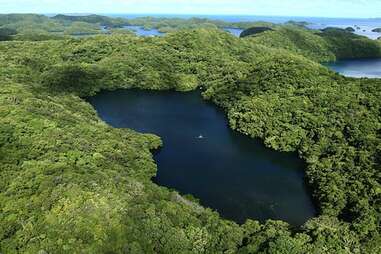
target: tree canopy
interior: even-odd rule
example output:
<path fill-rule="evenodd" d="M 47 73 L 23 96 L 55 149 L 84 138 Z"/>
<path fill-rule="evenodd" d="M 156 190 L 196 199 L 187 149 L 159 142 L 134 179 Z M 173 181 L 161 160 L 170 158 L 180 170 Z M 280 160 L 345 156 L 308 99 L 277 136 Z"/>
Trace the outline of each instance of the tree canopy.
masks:
<path fill-rule="evenodd" d="M 381 43 L 339 31 L 312 32 L 300 26 L 284 25 L 251 37 L 240 39 L 218 29 L 187 29 L 171 33 L 163 37 L 143 38 L 128 34 L 101 35 L 84 39 L 61 38 L 56 40 L 32 41 L 4 41 L 0 46 L 0 252 L 7 253 L 307 253 L 380 253 L 381 186 L 380 181 L 381 159 L 381 79 L 357 79 L 340 76 L 318 62 L 346 57 L 380 56 Z M 157 170 L 151 151 L 163 145 L 159 137 L 126 129 L 114 129 L 100 120 L 95 111 L 83 98 L 94 94 L 103 89 L 110 90 L 119 88 L 133 88 L 159 90 L 172 89 L 183 91 L 201 89 L 204 98 L 215 103 L 226 112 L 231 128 L 251 137 L 262 139 L 268 147 L 281 151 L 296 151 L 306 162 L 306 178 L 320 213 L 297 229 L 281 221 L 258 222 L 253 219 L 241 225 L 222 219 L 217 212 L 193 204 L 194 200 L 186 201 L 176 191 L 158 186 L 151 181 Z M 45 19 L 39 16 L 30 16 L 34 19 Z M 10 25 L 14 23 L 6 20 L 3 24 Z"/>

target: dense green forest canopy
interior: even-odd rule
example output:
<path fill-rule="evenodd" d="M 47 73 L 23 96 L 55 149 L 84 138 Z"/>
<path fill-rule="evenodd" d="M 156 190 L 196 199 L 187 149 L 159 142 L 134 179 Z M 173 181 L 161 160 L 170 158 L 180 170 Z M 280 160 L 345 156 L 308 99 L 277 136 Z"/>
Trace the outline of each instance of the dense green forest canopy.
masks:
<path fill-rule="evenodd" d="M 59 14 L 51 17 L 42 15 L 32 14 L 0 14 L 0 28 L 12 28 L 20 34 L 14 38 L 18 40 L 40 40 L 39 35 L 47 37 L 48 35 L 52 36 L 75 35 L 73 36 L 84 35 L 93 35 L 101 33 L 112 33 L 117 29 L 123 28 L 125 26 L 139 26 L 146 30 L 157 29 L 161 32 L 172 32 L 180 30 L 200 28 L 215 29 L 235 28 L 240 29 L 246 29 L 254 27 L 275 27 L 275 24 L 267 22 L 230 22 L 219 20 L 215 20 L 204 18 L 176 18 L 154 17 L 144 17 L 128 18 L 110 17 L 99 15 L 78 15 L 76 16 Z M 285 24 L 301 27 L 305 27 L 309 23 L 290 21 Z"/>
<path fill-rule="evenodd" d="M 16 35 L 17 33 L 18 32 L 14 29 L 8 28 L 0 28 L 0 41 L 3 41 L 12 40 L 12 35 Z"/>
<path fill-rule="evenodd" d="M 344 29 L 347 31 L 350 32 L 355 32 L 356 30 L 352 27 L 348 27 Z"/>
<path fill-rule="evenodd" d="M 381 79 L 356 79 L 342 77 L 318 63 L 344 57 L 381 57 L 381 43 L 340 31 L 312 32 L 300 26 L 286 25 L 249 37 L 240 39 L 218 29 L 188 29 L 171 33 L 163 37 L 143 38 L 127 34 L 102 35 L 81 39 L 62 37 L 35 42 L 21 38 L 17 41 L 0 41 L 0 252 L 7 253 L 293 253 L 380 253 L 381 187 Z M 225 110 L 232 128 L 251 137 L 262 139 L 268 147 L 281 151 L 296 151 L 307 163 L 306 178 L 319 210 L 319 215 L 297 229 L 281 221 L 268 221 L 264 224 L 250 219 L 243 225 L 221 219 L 217 213 L 188 200 L 172 190 L 155 185 L 151 180 L 157 170 L 151 152 L 162 145 L 159 137 L 126 129 L 114 129 L 102 122 L 92 107 L 82 99 L 104 89 L 110 90 L 119 88 L 134 88 L 160 90 L 171 89 L 182 91 L 201 89 L 205 99 L 212 101 Z M 12 22 L 0 16 L 2 27 L 21 31 L 23 22 L 12 16 Z M 47 17 L 31 14 L 30 19 L 38 23 Z M 63 24 L 55 21 L 48 26 L 59 28 Z"/>
<path fill-rule="evenodd" d="M 381 56 L 380 42 L 363 36 L 357 35 L 340 28 L 326 28 L 321 31 L 309 30 L 305 28 L 291 25 L 283 25 L 272 28 L 272 31 L 267 31 L 257 34 L 250 35 L 250 29 L 243 32 L 247 38 L 257 43 L 272 47 L 285 49 L 304 56 L 319 62 L 325 62 L 334 61 L 338 59 L 363 58 L 377 58 Z"/>
<path fill-rule="evenodd" d="M 43 15 L 29 14 L 0 14 L 0 29 L 11 29 L 17 31 L 14 33 L 12 38 L 8 38 L 7 40 L 13 39 L 14 40 L 25 40 L 29 41 L 32 40 L 37 41 L 44 40 L 57 39 L 61 39 L 66 35 L 89 34 L 99 34 L 101 30 L 99 25 L 86 22 L 72 22 L 68 23 L 60 22 Z"/>
<path fill-rule="evenodd" d="M 52 18 L 52 19 L 60 21 L 64 23 L 79 22 L 83 22 L 95 24 L 98 24 L 102 26 L 113 27 L 120 27 L 128 24 L 127 20 L 120 18 L 112 18 L 105 16 L 97 15 L 91 14 L 93 15 L 77 16 L 73 16 L 59 14 L 53 17 Z"/>
<path fill-rule="evenodd" d="M 33 14 L 0 14 L 0 40 L 34 41 L 57 40 L 73 37 L 106 34 L 128 34 L 133 32 L 122 28 L 125 25 L 137 25 L 149 29 L 155 28 L 163 32 L 174 32 L 179 30 L 198 29 L 222 29 L 227 27 L 246 28 L 241 37 L 250 37 L 258 43 L 273 47 L 286 49 L 305 56 L 317 61 L 324 62 L 333 61 L 339 58 L 365 58 L 381 56 L 380 43 L 362 36 L 356 35 L 346 29 L 334 28 L 330 27 L 322 30 L 310 30 L 305 27 L 309 23 L 290 21 L 282 25 L 265 22 L 229 22 L 199 18 L 182 19 L 178 18 L 165 18 L 145 17 L 130 19 L 114 18 L 97 15 L 74 16 L 64 15 L 58 15 L 51 17 Z M 109 28 L 102 31 L 102 27 Z"/>
<path fill-rule="evenodd" d="M 161 32 L 172 32 L 178 30 L 184 29 L 207 28 L 211 29 L 238 28 L 246 29 L 255 26 L 266 26 L 271 27 L 276 25 L 266 22 L 227 22 L 219 20 L 214 20 L 203 18 L 191 18 L 187 19 L 181 18 L 171 18 L 139 17 L 130 19 L 104 16 L 100 15 L 84 15 L 76 16 L 59 14 L 52 17 L 42 15 L 30 14 L 0 14 L 0 28 L 9 28 L 16 29 L 20 34 L 17 38 L 18 40 L 22 39 L 25 32 L 36 36 L 41 34 L 60 35 L 71 35 L 98 34 L 102 32 L 101 27 L 112 29 L 120 28 L 124 26 L 140 26 L 147 30 L 152 29 L 157 29 Z M 26 40 L 30 40 L 31 36 L 26 36 Z"/>
<path fill-rule="evenodd" d="M 270 27 L 251 27 L 249 28 L 244 30 L 240 35 L 240 37 L 244 37 L 256 35 L 266 31 L 272 31 L 274 30 Z"/>
<path fill-rule="evenodd" d="M 232 28 L 245 29 L 256 26 L 267 26 L 271 27 L 276 25 L 268 22 L 228 22 L 220 20 L 215 20 L 204 18 L 198 18 L 196 17 L 187 19 L 181 18 L 168 18 L 162 17 L 158 18 L 152 17 L 137 17 L 139 18 L 130 19 L 128 20 L 129 24 L 134 25 L 141 26 L 147 29 L 151 29 L 155 28 L 162 32 L 167 32 L 182 29 L 207 28 L 218 28 L 222 29 L 227 28 Z"/>

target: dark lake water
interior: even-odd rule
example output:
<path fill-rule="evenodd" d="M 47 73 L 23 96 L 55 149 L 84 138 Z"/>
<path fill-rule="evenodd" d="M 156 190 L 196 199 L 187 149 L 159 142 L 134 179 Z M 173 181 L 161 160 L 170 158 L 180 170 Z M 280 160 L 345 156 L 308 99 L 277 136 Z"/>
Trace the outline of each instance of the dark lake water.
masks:
<path fill-rule="evenodd" d="M 201 204 L 216 210 L 225 218 L 241 223 L 250 218 L 259 220 L 274 219 L 284 220 L 296 226 L 302 224 L 307 220 L 315 215 L 315 209 L 304 181 L 304 171 L 305 164 L 294 153 L 281 153 L 265 148 L 261 142 L 233 131 L 228 127 L 225 115 L 221 110 L 214 105 L 203 100 L 199 92 L 182 93 L 169 91 L 161 92 L 134 90 L 119 90 L 110 92 L 102 92 L 88 100 L 95 108 L 102 119 L 111 125 L 118 128 L 130 128 L 140 132 L 157 134 L 162 138 L 164 145 L 154 156 L 158 166 L 157 176 L 154 180 L 157 184 L 178 190 L 181 194 L 191 194 L 200 200 Z"/>
<path fill-rule="evenodd" d="M 342 60 L 332 63 L 325 64 L 330 68 L 339 73 L 345 76 L 359 78 L 363 77 L 374 78 L 381 78 L 381 59 L 357 59 L 353 60 Z"/>

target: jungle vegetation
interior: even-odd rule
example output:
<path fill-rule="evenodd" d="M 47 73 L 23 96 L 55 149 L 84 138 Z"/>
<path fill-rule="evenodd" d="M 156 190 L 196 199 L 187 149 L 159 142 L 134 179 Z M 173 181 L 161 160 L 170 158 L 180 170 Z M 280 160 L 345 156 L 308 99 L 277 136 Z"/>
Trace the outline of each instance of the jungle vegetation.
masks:
<path fill-rule="evenodd" d="M 240 35 L 241 39 L 243 37 L 251 36 L 254 35 L 259 34 L 266 31 L 270 31 L 274 30 L 270 27 L 251 27 L 249 28 L 244 30 Z"/>
<path fill-rule="evenodd" d="M 93 15 L 75 16 L 59 14 L 54 16 L 53 15 L 52 19 L 57 20 L 61 22 L 69 24 L 73 22 L 82 22 L 94 24 L 98 24 L 102 26 L 111 27 L 121 27 L 125 25 L 128 25 L 128 23 L 125 19 L 119 18 L 113 18 L 105 16 L 91 14 Z"/>
<path fill-rule="evenodd" d="M 277 31 L 275 32 L 264 32 L 250 37 L 250 32 L 245 36 L 258 43 L 277 48 L 285 49 L 309 58 L 318 62 L 324 62 L 335 61 L 338 59 L 365 58 L 376 58 L 381 57 L 380 43 L 377 41 L 369 39 L 366 37 L 354 34 L 343 29 L 330 27 L 322 30 L 310 30 L 296 26 L 284 25 L 272 29 Z"/>
<path fill-rule="evenodd" d="M 134 25 L 141 26 L 146 29 L 157 29 L 162 32 L 169 32 L 184 29 L 207 28 L 215 28 L 213 29 L 221 28 L 219 29 L 230 28 L 247 29 L 256 26 L 267 26 L 271 27 L 276 25 L 268 22 L 228 22 L 220 20 L 213 20 L 205 18 L 192 18 L 186 19 L 182 18 L 148 17 L 137 17 L 139 18 L 130 19 L 128 20 L 129 24 Z"/>
<path fill-rule="evenodd" d="M 348 27 L 344 29 L 347 31 L 350 32 L 355 32 L 356 30 L 352 27 Z"/>
<path fill-rule="evenodd" d="M 237 38 L 219 29 L 186 29 L 170 33 L 163 37 L 142 38 L 129 34 L 98 35 L 94 37 L 78 39 L 63 37 L 33 41 L 23 39 L 0 42 L 0 252 L 5 253 L 285 253 L 343 253 L 381 253 L 381 184 L 381 79 L 357 79 L 340 76 L 318 63 L 340 58 L 381 57 L 381 43 L 340 31 L 313 32 L 299 26 L 284 25 L 254 36 Z M 307 163 L 306 178 L 319 210 L 319 215 L 298 228 L 281 221 L 258 222 L 253 219 L 241 225 L 223 219 L 215 212 L 183 197 L 173 190 L 158 186 L 151 181 L 157 169 L 151 152 L 162 145 L 159 137 L 126 129 L 114 129 L 100 120 L 95 111 L 83 98 L 95 94 L 103 89 L 109 90 L 134 88 L 158 90 L 171 89 L 182 91 L 201 89 L 204 99 L 212 101 L 225 110 L 232 128 L 251 137 L 262 139 L 266 146 L 281 151 L 296 151 Z M 1 23 L 3 28 L 22 30 L 23 25 L 12 16 Z M 28 17 L 38 24 L 44 17 L 32 15 Z M 62 25 L 56 20 L 48 26 L 56 29 Z"/>
<path fill-rule="evenodd" d="M 144 29 L 148 30 L 153 29 L 157 29 L 161 32 L 166 33 L 184 29 L 194 29 L 198 28 L 215 29 L 234 28 L 245 29 L 259 26 L 272 27 L 276 24 L 265 22 L 227 22 L 219 20 L 211 20 L 204 18 L 192 18 L 188 19 L 178 18 L 171 18 L 139 17 L 130 19 L 104 16 L 100 15 L 89 15 L 75 16 L 59 14 L 51 17 L 34 14 L 0 14 L 0 29 L 11 29 L 16 30 L 17 35 L 16 40 L 44 40 L 51 39 L 58 36 L 78 36 L 102 34 L 111 34 L 116 30 L 118 31 L 125 26 L 140 26 Z M 289 23 L 298 26 L 305 22 L 294 22 L 290 21 Z M 6 40 L 10 40 L 14 37 L 6 37 Z"/>

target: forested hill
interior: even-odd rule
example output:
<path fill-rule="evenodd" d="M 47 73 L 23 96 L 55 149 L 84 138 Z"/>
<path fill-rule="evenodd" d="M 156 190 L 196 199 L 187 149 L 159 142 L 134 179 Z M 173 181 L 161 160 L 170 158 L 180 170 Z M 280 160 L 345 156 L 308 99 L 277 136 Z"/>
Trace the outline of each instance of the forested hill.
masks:
<path fill-rule="evenodd" d="M 203 18 L 189 18 L 191 19 L 142 17 L 130 19 L 109 17 L 98 15 L 86 15 L 76 16 L 59 14 L 51 17 L 33 14 L 0 14 L 0 41 L 36 41 L 57 40 L 98 35 L 127 34 L 132 34 L 133 32 L 122 27 L 127 26 L 140 26 L 146 29 L 157 29 L 162 32 L 168 33 L 191 29 L 215 29 L 236 28 L 245 29 L 240 36 L 256 41 L 256 43 L 276 48 L 286 49 L 298 54 L 301 54 L 316 61 L 324 62 L 333 61 L 337 59 L 381 57 L 381 45 L 380 41 L 357 35 L 345 29 L 335 28 L 328 28 L 321 30 L 312 30 L 305 28 L 308 23 L 290 21 L 283 24 L 275 24 L 267 22 L 228 22 Z"/>
<path fill-rule="evenodd" d="M 345 29 L 333 28 L 328 28 L 321 31 L 316 31 L 305 29 L 307 28 L 291 25 L 283 25 L 271 28 L 265 27 L 253 27 L 242 32 L 241 36 L 247 39 L 253 40 L 257 43 L 277 48 L 286 49 L 298 54 L 301 54 L 316 61 L 323 62 L 335 61 L 337 59 L 362 58 L 374 58 L 381 57 L 381 45 L 379 41 L 372 40 L 363 36 L 357 35 L 347 31 Z"/>
<path fill-rule="evenodd" d="M 301 28 L 287 27 L 262 33 L 252 38 L 240 39 L 218 29 L 189 29 L 171 33 L 163 37 L 143 38 L 132 35 L 103 35 L 82 39 L 63 39 L 36 41 L 0 41 L 0 253 L 301 253 L 380 253 L 381 187 L 380 183 L 381 157 L 381 79 L 357 79 L 341 77 L 320 64 L 316 60 L 337 58 L 339 52 L 347 52 L 340 37 L 316 35 Z M 112 128 L 99 119 L 94 109 L 82 98 L 95 94 L 103 89 L 112 90 L 118 88 L 133 88 L 158 90 L 171 89 L 182 91 L 201 89 L 205 99 L 210 100 L 225 110 L 232 128 L 254 138 L 260 138 L 268 147 L 281 151 L 296 151 L 306 162 L 306 178 L 319 210 L 317 217 L 308 221 L 300 228 L 295 228 L 282 221 L 269 221 L 262 223 L 249 219 L 243 226 L 223 219 L 217 213 L 187 200 L 174 191 L 158 186 L 151 181 L 157 170 L 151 152 L 162 144 L 158 136 L 137 133 L 131 130 Z M 369 40 L 355 45 L 357 49 L 367 53 Z M 378 54 L 379 46 L 375 45 L 374 53 Z M 318 37 L 321 44 L 313 43 Z"/>
<path fill-rule="evenodd" d="M 96 15 L 75 16 L 59 14 L 57 15 L 52 17 L 51 19 L 56 20 L 62 22 L 69 22 L 67 23 L 76 22 L 83 22 L 95 24 L 98 24 L 102 26 L 113 27 L 120 27 L 124 25 L 128 25 L 129 24 L 126 19 L 116 18 L 111 18 L 106 16 Z"/>

